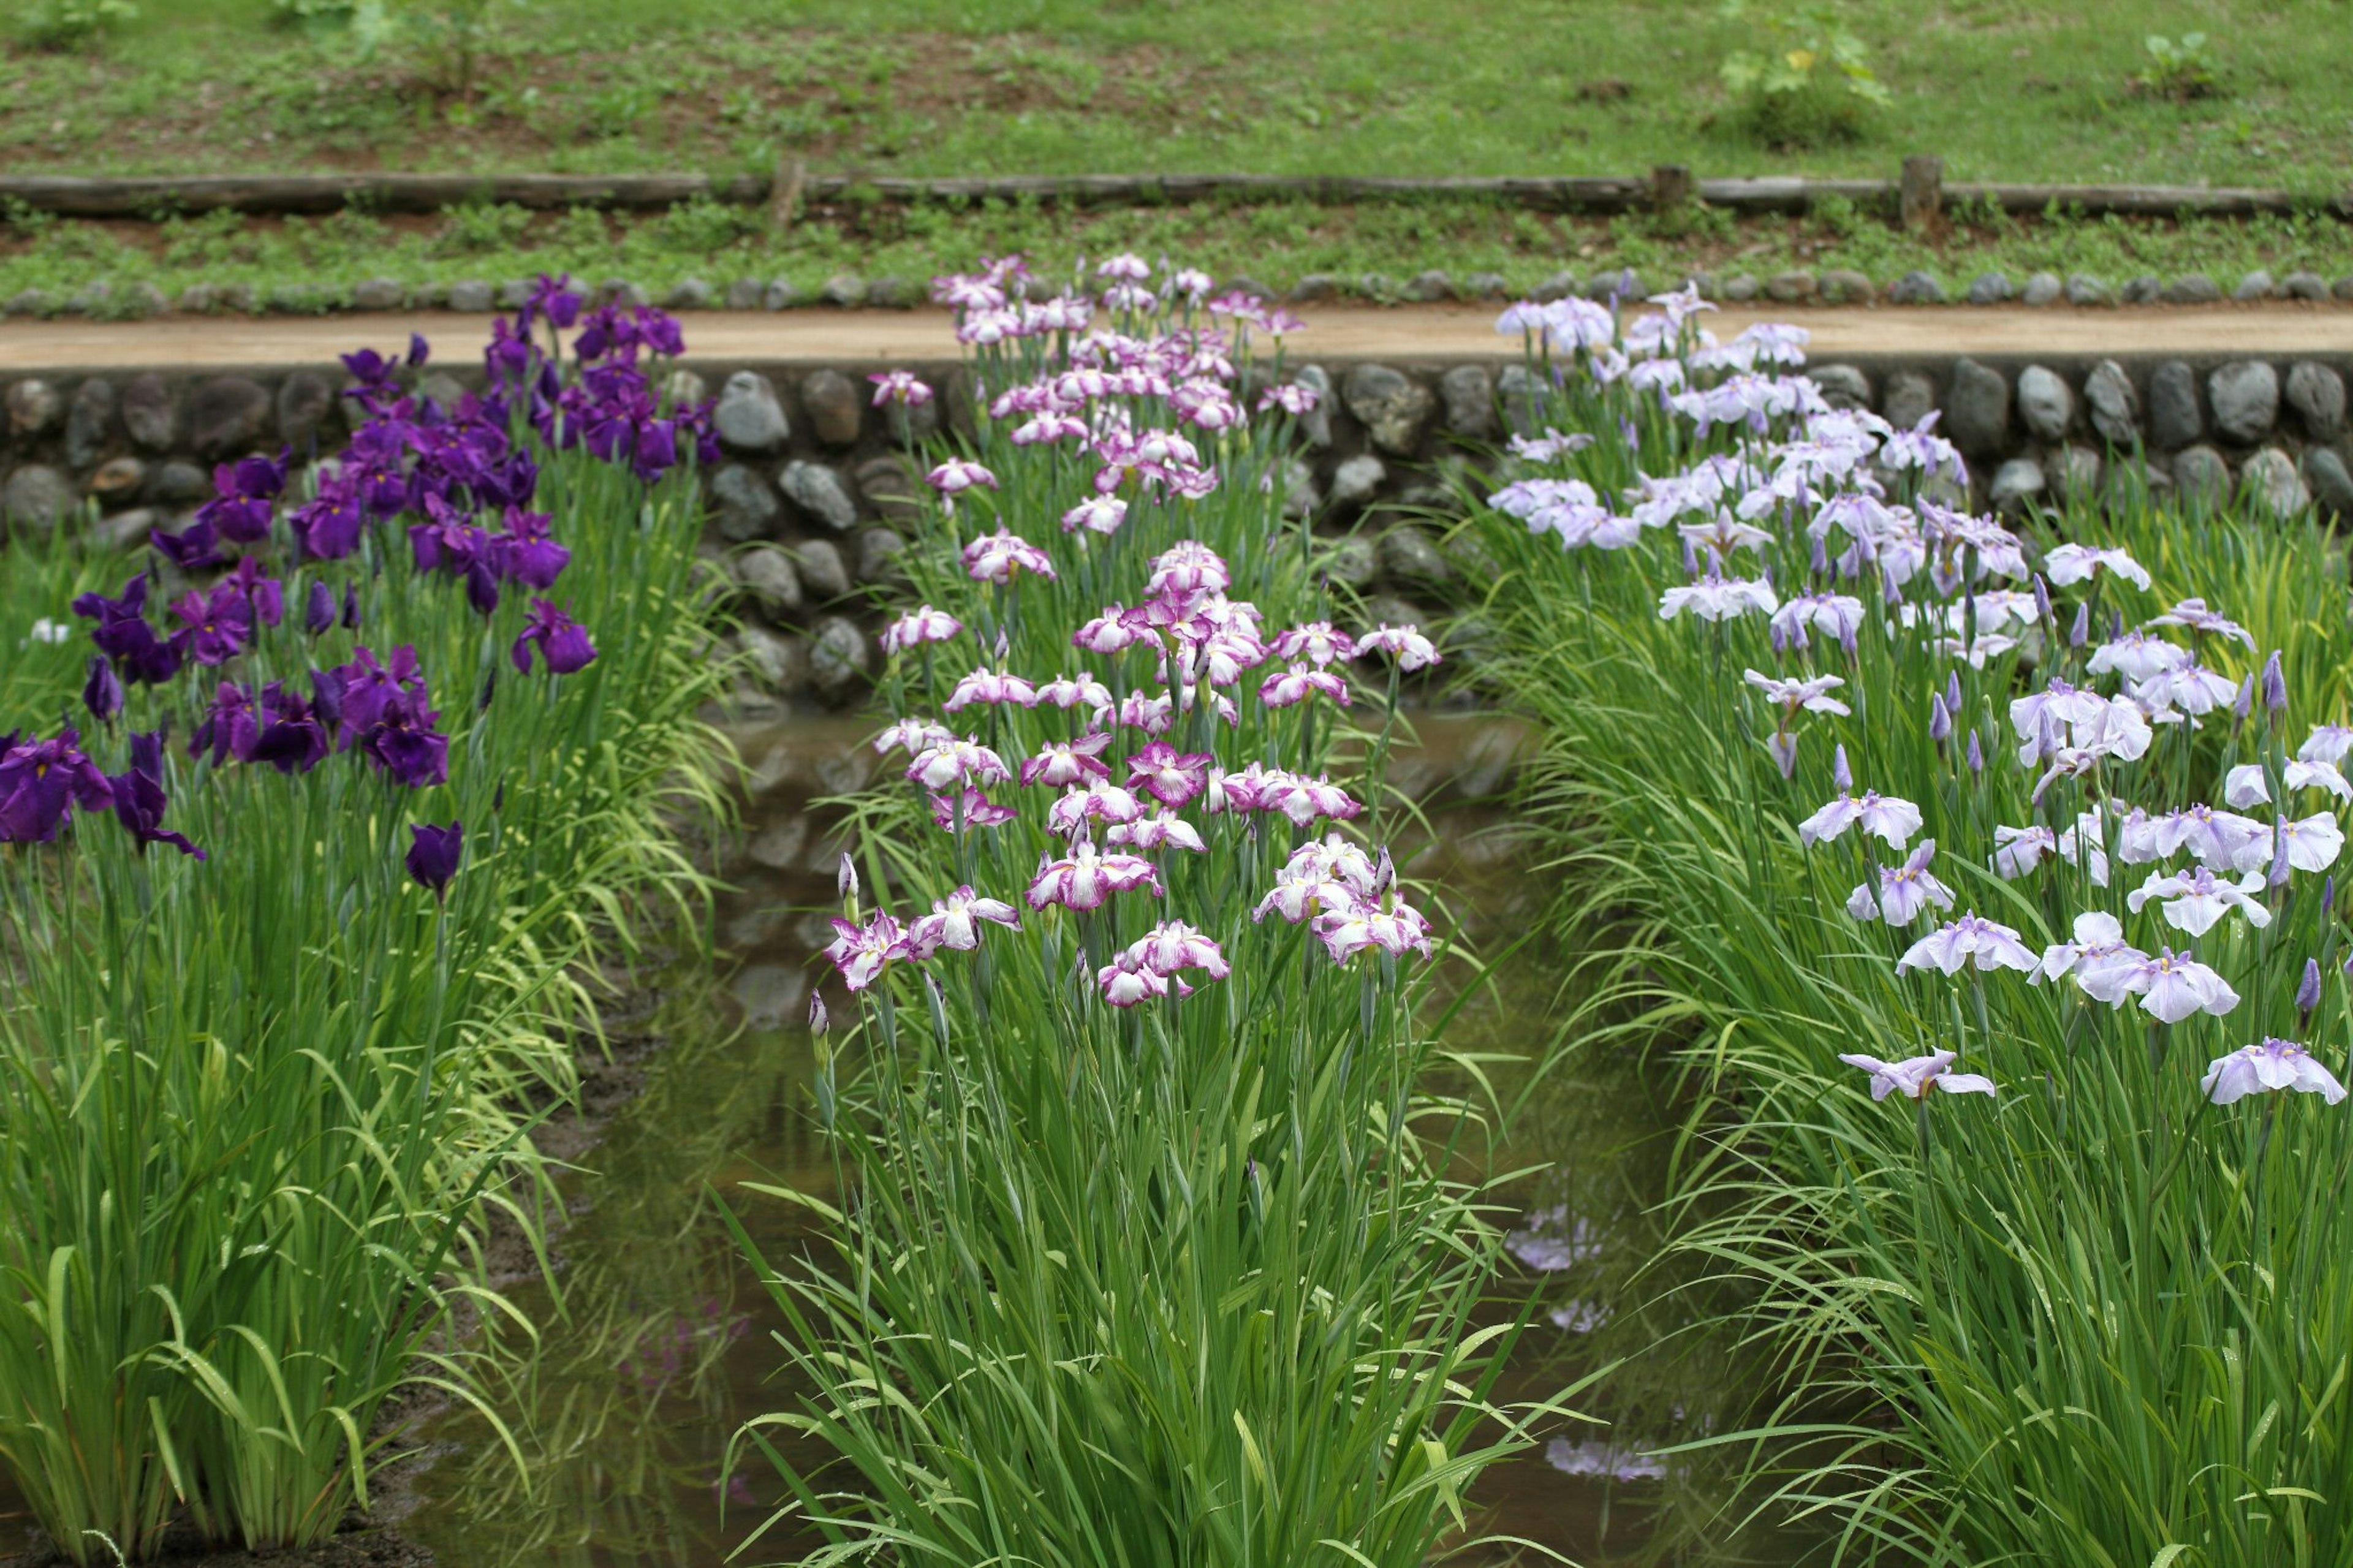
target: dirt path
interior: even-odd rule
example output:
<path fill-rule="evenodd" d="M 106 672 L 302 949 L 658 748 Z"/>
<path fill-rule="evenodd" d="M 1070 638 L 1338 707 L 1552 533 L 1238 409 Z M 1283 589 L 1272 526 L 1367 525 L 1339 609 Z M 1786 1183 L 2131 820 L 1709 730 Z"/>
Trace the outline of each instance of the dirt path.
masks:
<path fill-rule="evenodd" d="M 1862 353 L 1929 357 L 1965 353 L 2076 356 L 2101 354 L 2353 353 L 2353 309 L 2317 304 L 2188 309 L 1725 309 L 1710 320 L 1713 329 L 1726 335 L 1757 320 L 1788 321 L 1810 329 L 1816 360 Z M 0 321 L 0 372 L 165 366 L 272 366 L 332 363 L 335 355 L 363 344 L 395 349 L 418 330 L 448 353 L 481 340 L 485 319 L 441 312 L 315 318 L 179 318 L 113 324 L 76 319 Z M 946 316 L 936 311 L 796 311 L 786 313 L 696 311 L 684 319 L 694 358 L 839 363 L 949 359 L 958 352 Z M 1460 359 L 1516 356 L 1519 342 L 1494 333 L 1495 306 L 1310 308 L 1307 330 L 1293 340 L 1293 357 L 1351 356 Z"/>

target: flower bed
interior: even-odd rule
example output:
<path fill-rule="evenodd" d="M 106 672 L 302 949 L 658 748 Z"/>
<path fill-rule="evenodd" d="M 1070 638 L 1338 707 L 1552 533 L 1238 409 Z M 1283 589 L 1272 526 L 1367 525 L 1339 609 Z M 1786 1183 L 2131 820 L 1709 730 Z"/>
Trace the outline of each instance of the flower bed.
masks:
<path fill-rule="evenodd" d="M 1514 1328 L 1471 1325 L 1498 1243 L 1480 1189 L 1451 1178 L 1449 1156 L 1481 1132 L 1472 1105 L 1433 1097 L 1420 1080 L 1440 1054 L 1416 1013 L 1436 934 L 1383 849 L 1401 809 L 1382 784 L 1400 676 L 1438 658 L 1412 627 L 1336 630 L 1311 534 L 1282 518 L 1277 475 L 1290 426 L 1314 395 L 1283 377 L 1281 312 L 1124 256 L 1103 264 L 1100 297 L 1035 298 L 1018 262 L 945 284 L 983 342 L 973 366 L 990 403 L 974 447 L 941 460 L 907 569 L 923 605 L 884 633 L 892 783 L 860 797 L 833 948 L 835 1011 L 850 1015 L 820 1083 L 848 1201 L 819 1207 L 830 1237 L 822 1258 L 774 1268 L 771 1290 L 794 1329 L 780 1342 L 811 1394 L 748 1429 L 794 1489 L 779 1515 L 822 1532 L 828 1562 L 881 1552 L 1077 1563 L 1175 1559 L 1415 1563 L 1462 1518 L 1463 1492 L 1487 1462 L 1526 1444 L 1523 1422 L 1487 1397 Z M 771 1431 L 820 1438 L 855 1482 L 787 1464 Z"/>
<path fill-rule="evenodd" d="M 717 802 L 718 752 L 694 713 L 719 678 L 691 577 L 701 519 L 687 487 L 663 479 L 694 447 L 706 411 L 658 407 L 646 358 L 677 353 L 675 328 L 653 311 L 586 316 L 568 372 L 534 345 L 536 323 L 572 324 L 579 298 L 551 283 L 491 345 L 491 390 L 443 408 L 402 390 L 416 365 L 351 355 L 349 395 L 364 414 L 348 450 L 299 479 L 280 457 L 223 465 L 216 499 L 113 594 L 62 548 L 12 551 L 0 638 L 22 651 L 0 684 L 12 713 L 38 726 L 0 737 L 0 953 L 12 999 L 0 1016 L 0 1243 L 11 1310 L 0 1318 L 0 1458 L 58 1550 L 77 1562 L 151 1555 L 176 1520 L 210 1540 L 262 1547 L 317 1542 L 366 1501 L 385 1400 L 417 1384 L 475 1398 L 468 1358 L 443 1331 L 454 1309 L 501 1312 L 482 1252 L 493 1212 L 536 1247 L 541 1178 L 529 1110 L 566 1091 L 573 1037 L 596 1026 L 587 966 L 628 951 L 647 915 L 692 910 L 702 886 L 670 838 L 665 812 Z M 86 716 L 50 723 L 79 687 Z"/>
<path fill-rule="evenodd" d="M 2337 549 L 2314 527 L 2137 504 L 2037 515 L 2016 530 L 1953 508 L 1961 460 L 1938 435 L 1827 407 L 1801 374 L 1803 334 L 1759 328 L 1718 345 L 1686 294 L 1625 319 L 1574 301 L 1507 312 L 1541 360 L 1548 432 L 1513 444 L 1521 468 L 1472 526 L 1499 561 L 1497 679 L 1547 730 L 1529 801 L 1583 907 L 1641 911 L 1659 932 L 1623 961 L 1659 1042 L 1700 1088 L 1704 1153 L 1683 1172 L 1687 1247 L 1756 1294 L 1755 1324 L 1800 1377 L 1800 1397 L 1725 1441 L 1757 1445 L 1754 1479 L 1790 1510 L 1836 1521 L 1842 1557 L 1928 1562 L 2333 1563 L 2353 1551 L 2344 1370 L 2353 1351 L 2341 1192 L 2353 1163 L 2344 1098 L 2348 1010 L 2335 885 L 2349 632 Z"/>

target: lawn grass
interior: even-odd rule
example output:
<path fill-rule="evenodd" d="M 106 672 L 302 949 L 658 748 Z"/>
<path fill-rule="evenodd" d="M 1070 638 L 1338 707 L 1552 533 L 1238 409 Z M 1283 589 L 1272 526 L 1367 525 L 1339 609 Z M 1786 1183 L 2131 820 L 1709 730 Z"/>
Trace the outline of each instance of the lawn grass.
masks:
<path fill-rule="evenodd" d="M 1712 0 L 1360 1 L 1345 6 L 1162 0 L 881 0 L 848 9 L 792 0 L 488 0 L 485 41 L 472 75 L 413 35 L 363 51 L 348 28 L 279 25 L 272 0 L 147 0 L 137 18 L 89 47 L 38 51 L 24 42 L 34 4 L 0 27 L 0 157 L 15 171 L 136 172 L 353 168 L 762 171 L 795 153 L 820 170 L 915 174 L 1218 170 L 1416 175 L 1628 173 L 1674 161 L 1714 174 L 1891 174 L 1904 153 L 1941 153 L 1949 179 L 2242 184 L 2333 195 L 2353 167 L 2352 31 L 2340 0 L 2271 4 L 2101 0 L 2068 8 L 2006 0 L 1880 0 L 1842 9 L 1893 100 L 1850 142 L 1775 151 L 1744 132 L 1716 73 L 1728 53 L 1763 45 L 1762 7 L 1727 18 Z M 2149 34 L 2204 33 L 2220 90 L 2183 103 L 2137 89 Z M 410 0 L 392 10 L 443 10 L 456 0 Z"/>
<path fill-rule="evenodd" d="M 37 50 L 0 22 L 0 161 L 13 171 L 102 173 L 349 169 L 764 172 L 796 155 L 816 172 L 862 174 L 1227 171 L 1417 175 L 1628 174 L 1672 160 L 1708 174 L 1891 175 L 1905 153 L 1940 152 L 1948 180 L 2253 184 L 2332 196 L 2353 170 L 2353 35 L 2338 0 L 2268 6 L 2092 4 L 2062 16 L 2008 0 L 1896 0 L 1845 11 L 1893 99 L 1852 140 L 1777 150 L 1750 134 L 1716 74 L 1729 53 L 1762 42 L 1762 26 L 1698 0 L 1593 4 L 1274 5 L 882 0 L 851 13 L 775 0 L 492 0 L 472 67 L 413 30 L 364 48 L 351 27 L 280 22 L 272 0 L 152 0 L 136 19 L 79 48 Z M 1630 266 L 1654 282 L 1685 275 L 1856 268 L 1882 282 L 1919 268 L 1956 292 L 1978 273 L 2211 274 L 2227 289 L 2250 269 L 2353 274 L 2353 241 L 2327 217 L 2165 224 L 1969 216 L 1934 245 L 1834 199 L 1807 216 L 1735 221 L 1718 212 L 1670 234 L 1647 216 L 1574 217 L 1451 198 L 1354 206 L 1221 201 L 1074 215 L 1020 204 L 828 205 L 778 233 L 759 210 L 705 203 L 635 218 L 479 206 L 438 217 L 81 224 L 0 213 L 0 300 L 37 287 L 62 301 L 91 280 L 249 284 L 280 308 L 323 309 L 369 276 L 421 286 L 554 271 L 631 279 L 659 296 L 683 279 L 790 278 L 807 294 L 841 271 L 917 279 L 1017 249 L 1056 269 L 1118 249 L 1185 256 L 1278 289 L 1321 272 L 1362 293 L 1430 268 L 1499 274 L 1517 292 L 1555 273 Z M 2148 33 L 2205 32 L 2219 90 L 2180 102 L 2137 89 Z"/>

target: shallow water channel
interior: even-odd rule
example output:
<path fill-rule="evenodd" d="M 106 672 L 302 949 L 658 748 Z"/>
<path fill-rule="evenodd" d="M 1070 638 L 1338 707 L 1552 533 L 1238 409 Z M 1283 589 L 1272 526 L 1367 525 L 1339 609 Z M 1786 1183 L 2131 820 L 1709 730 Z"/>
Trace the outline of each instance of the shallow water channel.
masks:
<path fill-rule="evenodd" d="M 796 729 L 738 737 L 754 764 L 754 799 L 717 920 L 723 988 L 686 986 L 647 1024 L 668 1037 L 567 1185 L 573 1219 L 559 1239 L 562 1317 L 543 1287 L 525 1282 L 515 1295 L 546 1326 L 503 1403 L 527 1464 L 520 1472 L 482 1421 L 450 1417 L 427 1433 L 430 1457 L 407 1482 L 412 1510 L 399 1526 L 450 1568 L 698 1568 L 727 1560 L 783 1491 L 757 1453 L 728 1468 L 729 1437 L 746 1418 L 794 1404 L 769 1337 L 779 1322 L 727 1235 L 715 1205 L 728 1203 L 770 1257 L 785 1256 L 807 1237 L 807 1211 L 740 1188 L 749 1180 L 828 1195 L 835 1171 L 810 1114 L 807 979 L 832 900 L 833 844 L 807 800 L 863 782 L 855 729 Z M 1633 1305 L 1658 1296 L 1656 1280 L 1630 1278 L 1658 1247 L 1655 1217 L 1673 1124 L 1663 1094 L 1631 1060 L 1585 1052 L 1506 1090 L 1528 1089 L 1503 1158 L 1546 1169 L 1518 1184 L 1508 1287 L 1538 1290 L 1542 1302 L 1511 1370 L 1505 1398 L 1547 1396 L 1598 1365 L 1623 1361 L 1578 1403 L 1603 1423 L 1552 1422 L 1540 1449 L 1485 1478 L 1472 1533 L 1519 1537 L 1583 1563 L 1792 1562 L 1794 1543 L 1747 1531 L 1728 1539 L 1707 1462 L 1649 1452 L 1709 1432 L 1759 1381 L 1698 1328 L 1693 1308 Z M 1409 873 L 1433 885 L 1478 950 L 1499 952 L 1528 928 L 1552 889 L 1499 812 L 1478 802 L 1498 786 L 1512 737 L 1475 721 L 1428 718 L 1419 757 L 1401 760 L 1396 777 L 1427 799 L 1435 834 Z M 1459 1047 L 1542 1056 L 1569 964 L 1530 945 L 1464 1005 L 1449 1032 Z M 744 1563 L 792 1561 L 814 1542 L 780 1528 L 743 1552 Z M 1482 1546 L 1469 1561 L 1541 1560 L 1538 1552 Z"/>

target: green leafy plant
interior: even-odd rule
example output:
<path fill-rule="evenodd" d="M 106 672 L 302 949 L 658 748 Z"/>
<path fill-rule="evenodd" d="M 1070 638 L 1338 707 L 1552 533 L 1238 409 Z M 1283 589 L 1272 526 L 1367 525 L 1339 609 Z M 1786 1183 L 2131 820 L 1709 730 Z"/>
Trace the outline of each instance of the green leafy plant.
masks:
<path fill-rule="evenodd" d="M 1868 64 L 1868 51 L 1830 5 L 1806 4 L 1758 12 L 1748 0 L 1726 0 L 1721 14 L 1727 18 L 1754 24 L 1762 33 L 1761 47 L 1736 49 L 1720 66 L 1719 77 L 1737 101 L 1740 121 L 1752 134 L 1774 148 L 1806 147 L 1860 135 L 1869 112 L 1889 104 L 1892 97 Z"/>
<path fill-rule="evenodd" d="M 2184 34 L 2178 41 L 2158 35 L 2149 35 L 2143 42 L 2151 64 L 2132 78 L 2133 86 L 2145 92 L 2176 101 L 2188 101 L 2220 95 L 2221 86 L 2204 32 Z"/>
<path fill-rule="evenodd" d="M 1491 1057 L 1447 1053 L 1419 942 L 1354 952 L 1334 937 L 1345 897 L 1327 889 L 1321 943 L 1267 884 L 1323 854 L 1369 870 L 1359 916 L 1416 921 L 1385 850 L 1409 809 L 1383 787 L 1398 675 L 1371 676 L 1354 711 L 1266 700 L 1261 670 L 1187 704 L 1136 647 L 1072 661 L 1072 634 L 1108 601 L 1176 603 L 1154 562 L 1198 561 L 1251 620 L 1329 634 L 1314 536 L 1281 510 L 1288 421 L 1262 419 L 1203 443 L 1223 480 L 1197 502 L 1124 484 L 1113 532 L 1073 536 L 1052 521 L 1094 495 L 1093 475 L 985 418 L 967 449 L 998 485 L 929 504 L 903 560 L 910 597 L 957 620 L 892 653 L 881 687 L 902 732 L 943 711 L 1010 760 L 1071 743 L 1091 720 L 1048 704 L 970 706 L 972 644 L 1024 675 L 1074 669 L 1127 704 L 1166 704 L 1166 744 L 1127 726 L 1104 758 L 1175 756 L 1209 778 L 1332 778 L 1362 796 L 1345 825 L 1248 812 L 1171 792 L 1167 816 L 1190 841 L 1119 898 L 1072 884 L 1058 894 L 1040 852 L 1092 862 L 1048 825 L 1055 784 L 939 805 L 896 777 L 854 800 L 851 843 L 866 892 L 846 876 L 843 931 L 877 942 L 937 900 L 1007 896 L 974 952 L 902 948 L 861 975 L 849 938 L 835 945 L 855 1019 L 822 1042 L 817 1103 L 840 1164 L 839 1202 L 765 1187 L 824 1219 L 822 1243 L 764 1264 L 800 1396 L 745 1431 L 792 1488 L 779 1513 L 825 1542 L 805 1563 L 1249 1563 L 1418 1568 L 1442 1539 L 1475 1533 L 1467 1499 L 1484 1467 L 1531 1444 L 1531 1411 L 1495 1397 L 1502 1356 L 1529 1309 L 1474 1321 L 1500 1250 L 1493 1188 L 1465 1176 L 1492 1153 Z M 975 373 L 994 387 L 1051 381 L 1070 352 L 1032 341 L 978 351 Z M 965 564 L 1017 527 L 1037 553 L 1006 583 L 976 583 Z M 1144 971 L 1143 945 L 1183 937 L 1192 984 Z M 780 1435 L 814 1437 L 843 1463 L 813 1469 Z M 1140 425 L 1165 417 L 1156 399 L 1120 397 Z"/>
<path fill-rule="evenodd" d="M 320 1541 L 366 1503 L 386 1437 L 375 1417 L 400 1388 L 427 1386 L 479 1402 L 478 1356 L 446 1337 L 454 1306 L 513 1316 L 485 1281 L 484 1239 L 493 1210 L 534 1247 L 543 1169 L 526 1137 L 536 1112 L 570 1091 L 573 1042 L 596 1037 L 586 973 L 633 953 L 642 920 L 691 920 L 704 884 L 676 849 L 667 813 L 715 809 L 723 755 L 694 713 L 723 680 L 692 584 L 702 511 L 680 481 L 652 489 L 624 468 L 542 447 L 535 498 L 570 549 L 563 592 L 600 631 L 596 658 L 566 677 L 494 675 L 528 612 L 520 594 L 482 611 L 416 568 L 405 537 L 389 525 L 344 564 L 285 563 L 290 603 L 340 574 L 352 584 L 351 617 L 269 626 L 224 671 L 195 668 L 129 691 L 119 712 L 84 726 L 93 757 L 213 700 L 222 673 L 257 684 L 374 647 L 412 647 L 443 698 L 450 731 L 447 777 L 394 792 L 351 751 L 288 774 L 157 742 L 153 766 L 174 826 L 207 856 L 153 850 L 100 807 L 52 826 L 53 841 L 0 846 L 0 1463 L 60 1552 L 77 1563 L 151 1556 L 174 1517 L 213 1540 L 269 1547 Z M 17 540 L 0 598 L 0 692 L 9 729 L 53 722 L 83 679 L 81 622 L 54 627 L 79 590 L 115 588 L 121 562 Z M 401 855 L 417 820 L 463 822 L 465 847 L 435 887 Z"/>
<path fill-rule="evenodd" d="M 1798 1374 L 1799 1387 L 1757 1427 L 1686 1445 L 1742 1447 L 1789 1510 L 1840 1525 L 1838 1562 L 2323 1564 L 2348 1559 L 2353 1515 L 2334 1505 L 2353 1468 L 2348 1218 L 2330 1195 L 2353 1180 L 2353 1116 L 2312 1094 L 2215 1103 L 2199 1074 L 2268 1037 L 2294 1037 L 2341 1073 L 2353 1032 L 2343 914 L 2310 858 L 2250 879 L 2260 906 L 2213 928 L 2145 903 L 2160 872 L 2126 835 L 2124 799 L 2153 816 L 2253 774 L 2294 818 L 2326 803 L 2274 784 L 2310 724 L 2340 722 L 2353 638 L 2339 610 L 2341 556 L 2314 520 L 2156 504 L 2127 470 L 2105 500 L 2021 522 L 2016 539 L 1930 508 L 1903 478 L 1884 500 L 1971 538 L 1942 544 L 1946 593 L 1861 553 L 1811 557 L 1810 521 L 1837 531 L 1840 502 L 1823 496 L 1750 513 L 1761 526 L 1695 578 L 1667 540 L 1599 552 L 1499 510 L 1472 524 L 1504 568 L 1485 611 L 1503 634 L 1491 673 L 1546 732 L 1524 798 L 1557 855 L 1581 869 L 1563 905 L 1635 910 L 1657 923 L 1622 972 L 1651 996 L 1652 1059 L 1694 1091 L 1680 1252 L 1758 1293 L 1741 1322 Z M 2092 626 L 2117 614 L 2236 685 L 2278 654 L 2276 693 L 2242 716 L 2174 727 L 2137 763 L 2109 757 L 2087 784 L 2019 744 L 2017 700 L 2095 686 L 2101 657 L 2069 637 L 2076 605 Z M 1570 365 L 1519 418 L 1600 436 L 1544 477 L 1573 476 L 1585 496 L 1672 495 L 1673 476 L 1718 460 L 1770 474 L 1785 447 L 1766 432 L 1703 431 Z M 2192 953 L 2236 989 L 2227 1007 L 2121 1009 L 2055 971 L 2021 974 L 2091 913 L 2178 970 Z M 1916 804 L 1946 908 L 1903 925 L 1879 921 L 1899 854 L 1823 837 L 1820 808 L 1851 788 Z M 1874 1100 L 1841 1052 L 1894 1060 L 1946 1050 L 1998 1092 Z M 1926 969 L 1929 931 L 1971 909 L 2016 933 L 2010 973 Z M 2007 542 L 2059 581 L 1992 637 L 1993 582 L 1965 591 L 1971 566 Z M 1779 584 L 1784 612 L 1695 623 L 1682 608 L 1733 579 Z M 2000 852 L 2010 823 L 2072 836 L 2052 858 L 2025 866 Z M 2060 541 L 2127 552 L 2089 587 L 2061 574 Z M 1819 678 L 1826 710 L 1758 696 L 1774 679 Z M 1842 641 L 1801 616 L 1842 593 L 1857 615 Z M 2228 632 L 2151 620 L 2173 604 L 2229 615 Z M 2269 858 L 2274 806 L 2252 825 Z"/>
<path fill-rule="evenodd" d="M 58 49 L 91 47 L 138 17 L 139 8 L 132 0 L 38 0 L 21 16 L 20 32 L 25 41 L 33 47 Z"/>

